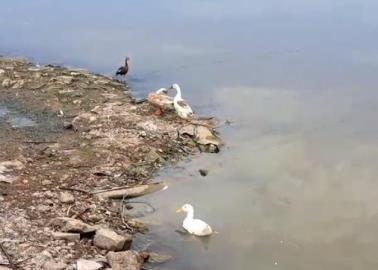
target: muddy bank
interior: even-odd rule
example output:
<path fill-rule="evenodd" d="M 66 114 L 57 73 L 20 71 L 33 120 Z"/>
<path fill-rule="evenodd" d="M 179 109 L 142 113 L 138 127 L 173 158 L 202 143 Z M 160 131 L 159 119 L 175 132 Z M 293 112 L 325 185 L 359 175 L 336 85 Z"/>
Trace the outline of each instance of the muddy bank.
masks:
<path fill-rule="evenodd" d="M 127 199 L 149 191 L 159 189 L 155 185 L 149 186 L 151 180 L 160 167 L 189 157 L 202 151 L 218 153 L 221 143 L 213 128 L 217 124 L 213 121 L 197 120 L 193 123 L 179 119 L 173 111 L 162 117 L 155 116 L 153 107 L 149 104 L 136 102 L 127 86 L 108 77 L 83 70 L 51 66 L 37 66 L 25 60 L 0 58 L 0 243 L 4 250 L 0 254 L 0 263 L 15 269 L 101 269 L 105 267 L 117 268 L 122 261 L 134 265 L 134 269 L 140 269 L 149 256 L 149 251 L 124 252 L 132 247 L 132 235 L 137 232 L 144 232 L 147 228 L 126 211 L 133 206 L 127 204 Z M 103 194 L 115 194 L 122 201 L 115 202 Z M 99 268 L 84 268 L 85 263 L 97 263 Z M 77 263 L 82 258 L 90 261 Z"/>

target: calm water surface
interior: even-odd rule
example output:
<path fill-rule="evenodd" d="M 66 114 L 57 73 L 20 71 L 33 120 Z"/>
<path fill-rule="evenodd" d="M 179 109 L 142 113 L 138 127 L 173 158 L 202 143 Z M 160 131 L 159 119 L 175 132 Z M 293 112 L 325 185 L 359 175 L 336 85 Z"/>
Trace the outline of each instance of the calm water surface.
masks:
<path fill-rule="evenodd" d="M 146 218 L 152 229 L 147 238 L 153 240 L 151 248 L 174 255 L 174 259 L 163 267 L 167 269 L 287 269 L 335 269 L 378 269 L 378 127 L 376 123 L 378 115 L 378 48 L 378 2 L 370 0 L 251 1 L 247 0 L 121 1 L 16 1 L 4 1 L 0 10 L 0 55 L 26 55 L 36 62 L 83 66 L 95 71 L 110 74 L 121 64 L 126 54 L 133 58 L 129 82 L 137 96 L 144 96 L 148 91 L 177 82 L 182 84 L 184 97 L 189 100 L 198 113 L 216 115 L 223 120 L 228 119 L 234 123 L 220 130 L 227 145 L 220 155 L 203 155 L 193 161 L 165 170 L 158 178 L 168 182 L 170 189 L 147 197 L 159 210 Z M 219 233 L 206 242 L 176 233 L 184 216 L 174 214 L 174 210 L 186 202 L 192 203 L 196 209 L 195 214 L 209 222 Z M 209 175 L 203 179 L 196 171 L 200 168 L 210 169 Z"/>

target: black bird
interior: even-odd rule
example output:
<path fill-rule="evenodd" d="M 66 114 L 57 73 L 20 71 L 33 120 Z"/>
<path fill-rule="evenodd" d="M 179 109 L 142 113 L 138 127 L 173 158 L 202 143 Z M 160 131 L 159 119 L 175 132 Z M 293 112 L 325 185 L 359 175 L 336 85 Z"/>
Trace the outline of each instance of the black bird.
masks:
<path fill-rule="evenodd" d="M 129 69 L 128 61 L 131 59 L 128 57 L 126 57 L 125 60 L 125 65 L 120 67 L 119 68 L 116 73 L 116 75 L 120 75 L 124 76 L 128 73 Z"/>

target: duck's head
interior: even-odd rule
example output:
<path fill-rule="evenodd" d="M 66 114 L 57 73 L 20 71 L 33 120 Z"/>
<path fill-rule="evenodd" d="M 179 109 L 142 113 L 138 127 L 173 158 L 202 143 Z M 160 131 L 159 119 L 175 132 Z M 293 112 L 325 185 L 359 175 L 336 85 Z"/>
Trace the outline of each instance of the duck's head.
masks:
<path fill-rule="evenodd" d="M 175 84 L 172 84 L 171 89 L 173 89 L 177 91 L 180 91 L 181 90 L 178 84 L 177 83 L 173 83 Z"/>
<path fill-rule="evenodd" d="M 125 57 L 125 62 L 126 64 L 129 60 L 130 62 L 130 57 L 126 56 L 128 57 Z"/>
<path fill-rule="evenodd" d="M 183 212 L 187 212 L 185 213 L 191 212 L 195 211 L 194 210 L 192 205 L 188 204 L 184 204 L 182 207 L 176 210 L 176 213 Z"/>

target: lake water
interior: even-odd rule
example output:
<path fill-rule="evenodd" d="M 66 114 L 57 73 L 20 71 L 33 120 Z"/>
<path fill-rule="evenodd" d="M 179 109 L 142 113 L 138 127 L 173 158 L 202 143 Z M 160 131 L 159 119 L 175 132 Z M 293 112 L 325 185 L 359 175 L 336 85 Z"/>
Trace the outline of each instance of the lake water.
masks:
<path fill-rule="evenodd" d="M 378 16 L 378 2 L 370 0 L 322 0 L 250 1 L 246 0 L 122 1 L 51 1 L 45 0 L 25 1 L 4 1 L 0 10 L 0 54 L 26 56 L 39 63 L 53 63 L 81 67 L 108 74 L 112 74 L 128 54 L 132 59 L 129 83 L 136 95 L 143 96 L 151 90 L 176 82 L 182 85 L 183 95 L 200 115 L 214 115 L 233 124 L 220 128 L 227 147 L 218 155 L 204 154 L 194 160 L 163 171 L 156 179 L 167 181 L 169 189 L 145 198 L 157 206 L 157 212 L 145 218 L 152 226 L 147 238 L 153 241 L 151 248 L 173 255 L 174 259 L 162 267 L 166 269 L 276 269 L 337 270 L 378 268 L 378 126 L 376 122 L 378 115 Z M 207 242 L 178 234 L 183 217 L 173 211 L 187 201 L 195 206 L 195 215 L 209 222 L 218 232 Z M 208 177 L 201 177 L 198 172 L 201 167 L 209 170 Z"/>

